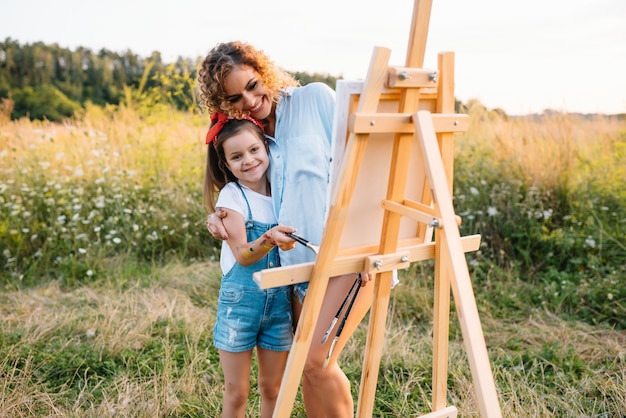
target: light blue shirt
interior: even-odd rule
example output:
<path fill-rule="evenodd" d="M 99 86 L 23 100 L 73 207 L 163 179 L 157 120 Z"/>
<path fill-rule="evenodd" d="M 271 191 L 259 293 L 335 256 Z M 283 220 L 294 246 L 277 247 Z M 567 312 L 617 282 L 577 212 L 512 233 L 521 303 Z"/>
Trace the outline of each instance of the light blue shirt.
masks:
<path fill-rule="evenodd" d="M 328 193 L 332 155 L 331 149 L 332 130 L 335 102 L 335 92 L 325 84 L 317 82 L 300 87 L 290 88 L 281 94 L 276 109 L 275 138 L 268 137 L 270 145 L 270 177 L 273 206 L 279 223 L 297 228 L 297 233 L 317 246 L 321 241 L 329 206 Z M 279 252 L 282 266 L 315 261 L 315 254 L 298 243 L 292 251 Z"/>

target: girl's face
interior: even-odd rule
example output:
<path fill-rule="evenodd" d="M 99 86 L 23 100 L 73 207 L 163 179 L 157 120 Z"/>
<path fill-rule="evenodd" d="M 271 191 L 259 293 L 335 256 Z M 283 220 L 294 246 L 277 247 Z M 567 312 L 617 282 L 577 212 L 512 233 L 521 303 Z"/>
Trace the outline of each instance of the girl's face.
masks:
<path fill-rule="evenodd" d="M 247 129 L 245 129 L 225 140 L 222 144 L 227 167 L 244 185 L 257 192 L 263 194 L 267 194 L 267 189 L 266 172 L 269 166 L 269 160 L 267 150 L 265 145 L 258 135 Z"/>
<path fill-rule="evenodd" d="M 260 75 L 250 67 L 242 65 L 235 66 L 231 72 L 224 81 L 224 88 L 226 95 L 226 100 L 231 107 L 258 120 L 266 119 L 270 114 L 272 107 L 272 101 L 268 91 L 264 86 Z"/>

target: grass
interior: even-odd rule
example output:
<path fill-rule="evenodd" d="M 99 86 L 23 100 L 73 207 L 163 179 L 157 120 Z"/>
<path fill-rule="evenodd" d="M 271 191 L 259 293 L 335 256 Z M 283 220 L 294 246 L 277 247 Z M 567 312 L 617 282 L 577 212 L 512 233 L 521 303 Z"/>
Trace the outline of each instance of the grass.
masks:
<path fill-rule="evenodd" d="M 217 354 L 211 340 L 220 277 L 216 245 L 204 230 L 200 191 L 203 174 L 206 120 L 194 114 L 159 110 L 143 112 L 122 106 L 118 109 L 89 107 L 79 119 L 61 124 L 0 119 L 0 357 L 0 417 L 54 416 L 203 417 L 219 415 L 223 382 Z M 564 115 L 509 119 L 472 103 L 470 109 L 472 128 L 458 139 L 455 166 L 455 206 L 463 221 L 461 234 L 482 234 L 481 250 L 467 256 L 503 415 L 519 417 L 621 417 L 626 409 L 626 195 L 623 186 L 626 163 L 626 128 L 623 119 L 600 117 L 589 119 Z M 432 263 L 425 262 L 401 272 L 402 285 L 393 291 L 374 409 L 376 417 L 417 416 L 430 411 L 432 354 Z M 478 415 L 469 365 L 452 303 L 449 358 L 448 403 L 457 407 L 464 418 Z M 364 323 L 344 351 L 342 361 L 357 396 L 366 331 Z M 249 415 L 257 415 L 259 399 L 254 378 Z M 301 396 L 297 396 L 293 416 L 304 416 Z"/>
<path fill-rule="evenodd" d="M 215 263 L 196 263 L 190 266 L 172 263 L 151 272 L 152 281 L 142 280 L 124 290 L 112 285 L 84 286 L 65 292 L 56 281 L 30 289 L 4 293 L 0 300 L 1 311 L 0 416 L 24 417 L 43 416 L 92 417 L 101 416 L 167 417 L 172 416 L 205 417 L 218 415 L 222 393 L 222 380 L 217 353 L 211 342 L 219 274 Z M 626 374 L 625 354 L 626 338 L 624 332 L 561 319 L 552 313 L 539 309 L 526 318 L 514 320 L 481 312 L 484 331 L 504 416 L 529 417 L 568 416 L 619 416 L 626 407 L 624 389 Z M 415 416 L 429 411 L 430 401 L 432 349 L 432 276 L 427 269 L 403 273 L 402 286 L 393 291 L 383 359 L 381 363 L 374 416 Z M 459 409 L 460 416 L 477 416 L 477 407 L 468 363 L 457 320 L 452 317 L 449 359 L 448 401 Z M 366 333 L 364 324 L 345 350 L 343 365 L 352 382 L 356 397 Z M 253 417 L 258 409 L 258 396 L 254 385 L 248 413 Z M 302 402 L 298 396 L 293 416 L 304 416 Z"/>

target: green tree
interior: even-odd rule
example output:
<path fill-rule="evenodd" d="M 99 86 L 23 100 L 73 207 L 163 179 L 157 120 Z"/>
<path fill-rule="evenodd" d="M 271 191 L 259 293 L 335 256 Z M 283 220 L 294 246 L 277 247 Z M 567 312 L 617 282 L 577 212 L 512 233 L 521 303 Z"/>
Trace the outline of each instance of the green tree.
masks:
<path fill-rule="evenodd" d="M 29 117 L 32 119 L 47 119 L 53 121 L 59 121 L 73 116 L 76 111 L 81 108 L 79 104 L 71 100 L 55 87 L 49 84 L 34 87 L 28 86 L 21 89 L 13 89 L 13 98 L 15 106 L 11 115 L 12 119 L 18 119 L 24 117 Z"/>

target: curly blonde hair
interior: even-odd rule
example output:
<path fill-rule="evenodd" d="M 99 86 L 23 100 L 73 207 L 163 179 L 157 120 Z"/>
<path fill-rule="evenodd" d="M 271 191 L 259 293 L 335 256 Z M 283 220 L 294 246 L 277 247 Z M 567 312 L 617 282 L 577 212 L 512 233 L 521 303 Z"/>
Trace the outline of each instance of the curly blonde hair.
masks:
<path fill-rule="evenodd" d="M 235 66 L 244 65 L 250 67 L 260 75 L 261 81 L 275 103 L 278 99 L 280 91 L 289 86 L 297 86 L 298 82 L 292 75 L 278 67 L 262 50 L 258 50 L 246 43 L 238 41 L 217 44 L 204 59 L 198 72 L 198 77 L 200 105 L 210 114 L 220 111 L 234 117 L 242 117 L 225 98 L 224 82 Z"/>

